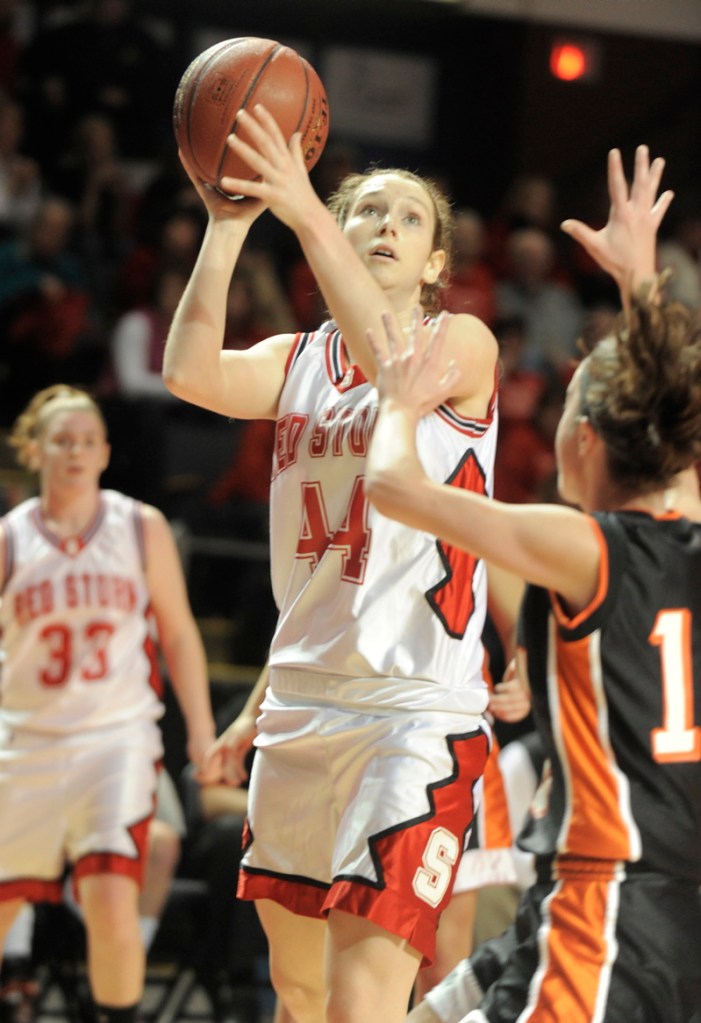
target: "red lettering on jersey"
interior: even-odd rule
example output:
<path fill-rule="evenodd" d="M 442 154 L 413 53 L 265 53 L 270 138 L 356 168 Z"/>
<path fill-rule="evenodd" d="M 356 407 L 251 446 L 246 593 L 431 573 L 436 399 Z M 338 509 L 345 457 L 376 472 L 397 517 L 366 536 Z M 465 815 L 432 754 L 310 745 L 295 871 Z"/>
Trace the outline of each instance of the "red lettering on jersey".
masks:
<path fill-rule="evenodd" d="M 327 408 L 322 414 L 319 419 L 315 424 L 309 444 L 309 453 L 311 457 L 322 457 L 326 452 L 328 446 L 329 432 L 329 424 L 333 422 L 335 412 L 334 408 Z"/>
<path fill-rule="evenodd" d="M 314 457 L 321 457 L 326 454 L 330 443 L 332 456 L 341 457 L 346 443 L 349 453 L 358 457 L 366 457 L 368 448 L 369 440 L 377 413 L 377 408 L 366 406 L 356 409 L 345 407 L 328 407 L 321 415 L 315 425 L 309 444 L 309 456 Z"/>
<path fill-rule="evenodd" d="M 341 579 L 357 584 L 363 583 L 369 551 L 372 531 L 368 526 L 368 507 L 364 492 L 362 475 L 355 479 L 346 513 L 340 527 L 334 531 L 330 529 L 327 510 L 320 482 L 316 481 L 302 484 L 302 496 L 303 514 L 296 554 L 297 558 L 310 561 L 310 571 L 314 571 L 327 550 L 341 551 Z"/>
<path fill-rule="evenodd" d="M 14 614 L 20 626 L 26 625 L 33 620 L 52 611 L 54 607 L 53 585 L 49 579 L 40 583 L 31 585 L 16 594 L 14 600 Z"/>
<path fill-rule="evenodd" d="M 118 586 L 116 607 L 131 613 L 136 607 L 137 603 L 137 597 L 135 585 L 132 579 L 117 579 Z"/>
<path fill-rule="evenodd" d="M 427 599 L 442 622 L 447 633 L 456 638 L 463 638 L 475 607 L 473 584 L 474 574 L 478 559 L 464 551 L 437 539 L 437 549 L 446 571 L 444 578 L 425 594 Z M 446 481 L 449 485 L 480 494 L 486 494 L 484 474 L 472 450 L 470 449 L 454 474 Z"/>
<path fill-rule="evenodd" d="M 64 584 L 64 593 L 66 605 L 69 608 L 73 608 L 79 605 L 79 597 L 76 577 L 70 574 L 65 577 Z"/>
<path fill-rule="evenodd" d="M 346 407 L 339 410 L 333 425 L 333 439 L 332 452 L 334 456 L 341 457 L 343 453 L 343 442 L 350 423 L 353 417 L 353 408 Z"/>
<path fill-rule="evenodd" d="M 296 558 L 308 560 L 310 564 L 310 572 L 314 571 L 328 546 L 330 534 L 325 504 L 320 483 L 316 481 L 302 484 L 302 518 L 296 554 Z"/>
<path fill-rule="evenodd" d="M 376 406 L 362 406 L 357 412 L 352 421 L 348 439 L 351 453 L 360 457 L 367 456 L 370 437 L 374 428 L 378 410 Z"/>
<path fill-rule="evenodd" d="M 64 579 L 64 597 L 66 606 L 70 608 L 91 606 L 112 607 L 127 612 L 132 612 L 137 604 L 137 595 L 134 581 L 128 578 L 99 573 L 95 575 L 84 573 L 79 575 L 69 574 Z"/>
<path fill-rule="evenodd" d="M 97 588 L 96 597 L 98 605 L 104 607 L 117 602 L 119 587 L 116 579 L 112 577 L 99 574 L 96 577 L 96 584 Z"/>
<path fill-rule="evenodd" d="M 272 475 L 273 479 L 296 461 L 299 444 L 309 416 L 300 414 L 289 414 L 276 421 Z"/>

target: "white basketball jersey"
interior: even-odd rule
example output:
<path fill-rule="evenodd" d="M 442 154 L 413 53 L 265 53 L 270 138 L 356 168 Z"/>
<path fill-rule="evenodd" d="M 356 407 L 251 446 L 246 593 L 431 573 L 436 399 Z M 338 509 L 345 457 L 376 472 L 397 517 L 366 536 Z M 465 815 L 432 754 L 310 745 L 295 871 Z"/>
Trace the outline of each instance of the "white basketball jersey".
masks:
<path fill-rule="evenodd" d="M 293 672 L 300 670 L 344 678 L 342 701 L 377 703 L 414 708 L 424 706 L 479 714 L 487 704 L 482 672 L 481 636 L 486 606 L 485 566 L 468 554 L 379 514 L 366 500 L 363 483 L 368 446 L 378 409 L 378 395 L 357 366 L 351 365 L 340 334 L 329 321 L 315 332 L 297 335 L 291 351 L 279 405 L 271 490 L 271 544 L 273 591 L 281 615 L 271 648 L 271 684 L 294 688 Z M 486 420 L 465 419 L 447 404 L 420 420 L 417 437 L 418 453 L 429 475 L 438 481 L 491 495 L 496 441 L 496 391 Z M 333 698 L 327 689 L 313 697 Z"/>
<path fill-rule="evenodd" d="M 155 656 L 154 627 L 149 611 L 149 595 L 145 578 L 143 532 L 139 502 L 113 491 L 101 491 L 99 510 L 95 520 L 82 535 L 63 540 L 52 533 L 44 521 L 38 498 L 25 501 L 0 520 L 7 551 L 0 614 L 3 657 L 0 678 L 0 723 L 38 733 L 65 736 L 136 720 L 157 719 L 162 714 L 161 683 Z"/>

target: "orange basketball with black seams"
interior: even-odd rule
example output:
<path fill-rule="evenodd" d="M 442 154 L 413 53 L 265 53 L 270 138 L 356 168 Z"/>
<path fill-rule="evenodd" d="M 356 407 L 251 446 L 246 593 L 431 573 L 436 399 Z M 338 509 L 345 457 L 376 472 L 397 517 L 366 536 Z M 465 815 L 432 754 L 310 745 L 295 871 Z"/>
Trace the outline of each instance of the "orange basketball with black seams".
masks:
<path fill-rule="evenodd" d="M 234 132 L 247 142 L 246 130 L 236 123 L 236 115 L 242 109 L 251 109 L 258 103 L 263 104 L 275 119 L 287 141 L 296 132 L 302 132 L 302 147 L 308 169 L 312 168 L 319 158 L 327 141 L 329 129 L 329 106 L 323 83 L 310 63 L 294 50 L 273 40 L 254 37 L 240 37 L 219 42 L 199 54 L 186 69 L 176 91 L 173 113 L 174 130 L 178 146 L 201 179 L 209 185 L 219 188 L 222 177 L 228 176 L 251 180 L 258 176 L 226 144 L 227 137 Z"/>

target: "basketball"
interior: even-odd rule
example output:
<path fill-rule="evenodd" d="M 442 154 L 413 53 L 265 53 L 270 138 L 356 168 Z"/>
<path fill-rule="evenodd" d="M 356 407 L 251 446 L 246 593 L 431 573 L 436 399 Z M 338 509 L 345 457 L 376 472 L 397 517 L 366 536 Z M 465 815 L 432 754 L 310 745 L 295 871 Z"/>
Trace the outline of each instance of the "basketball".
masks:
<path fill-rule="evenodd" d="M 263 104 L 274 118 L 287 141 L 296 132 L 302 132 L 302 148 L 308 170 L 313 167 L 322 153 L 329 132 L 329 109 L 325 89 L 314 68 L 293 49 L 272 40 L 254 37 L 240 37 L 216 43 L 198 55 L 186 69 L 176 90 L 173 112 L 174 131 L 179 148 L 204 182 L 219 189 L 222 177 L 230 176 L 250 180 L 258 176 L 226 144 L 227 137 L 234 132 L 245 141 L 250 141 L 244 129 L 235 122 L 239 110 Z"/>

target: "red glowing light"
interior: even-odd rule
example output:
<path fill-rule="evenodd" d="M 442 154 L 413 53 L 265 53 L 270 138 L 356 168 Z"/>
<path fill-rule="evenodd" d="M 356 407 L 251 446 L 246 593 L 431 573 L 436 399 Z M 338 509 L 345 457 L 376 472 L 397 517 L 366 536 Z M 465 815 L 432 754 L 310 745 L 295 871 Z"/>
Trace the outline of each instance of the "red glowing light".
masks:
<path fill-rule="evenodd" d="M 587 76 L 590 69 L 587 55 L 583 47 L 575 43 L 565 42 L 554 44 L 551 50 L 550 61 L 550 68 L 553 75 L 563 81 L 575 81 Z"/>

